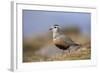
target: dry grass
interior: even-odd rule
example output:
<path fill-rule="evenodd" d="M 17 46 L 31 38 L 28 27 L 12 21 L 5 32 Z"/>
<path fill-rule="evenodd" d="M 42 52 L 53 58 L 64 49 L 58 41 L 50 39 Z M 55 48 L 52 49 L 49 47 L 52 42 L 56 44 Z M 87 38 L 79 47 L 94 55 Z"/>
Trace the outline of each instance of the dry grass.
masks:
<path fill-rule="evenodd" d="M 79 50 L 72 52 L 68 53 L 68 52 L 55 55 L 55 56 L 48 57 L 39 55 L 36 55 L 32 52 L 28 52 L 24 53 L 23 60 L 23 62 L 34 62 L 47 61 L 57 61 L 70 60 L 84 60 L 92 58 L 91 57 L 91 49 L 89 48 L 80 48 Z"/>
<path fill-rule="evenodd" d="M 70 53 L 66 53 L 54 56 L 54 57 L 49 58 L 50 61 L 58 60 L 62 61 L 60 60 L 81 60 L 90 59 L 91 55 L 90 53 L 91 53 L 90 49 L 88 49 L 84 48 L 84 50 L 80 50 L 75 52 Z"/>

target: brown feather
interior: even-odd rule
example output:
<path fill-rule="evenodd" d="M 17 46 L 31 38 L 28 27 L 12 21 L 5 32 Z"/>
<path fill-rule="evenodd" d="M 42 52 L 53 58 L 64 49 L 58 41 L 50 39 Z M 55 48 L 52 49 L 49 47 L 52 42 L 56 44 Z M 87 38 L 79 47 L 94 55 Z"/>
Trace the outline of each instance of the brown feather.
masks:
<path fill-rule="evenodd" d="M 59 48 L 64 50 L 69 48 L 70 45 L 65 43 L 63 40 L 53 40 L 54 44 Z"/>

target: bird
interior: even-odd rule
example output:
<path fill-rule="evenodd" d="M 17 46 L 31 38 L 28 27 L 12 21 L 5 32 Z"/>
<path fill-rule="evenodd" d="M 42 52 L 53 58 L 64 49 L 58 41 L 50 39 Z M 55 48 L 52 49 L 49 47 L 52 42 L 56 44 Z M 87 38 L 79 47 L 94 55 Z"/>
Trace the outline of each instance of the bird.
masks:
<path fill-rule="evenodd" d="M 80 44 L 75 43 L 71 38 L 66 36 L 61 32 L 60 27 L 58 24 L 53 25 L 50 29 L 52 31 L 53 35 L 53 42 L 55 46 L 64 51 L 67 50 L 69 51 L 70 54 L 70 50 L 76 48 L 76 47 L 79 48 L 80 46 Z"/>

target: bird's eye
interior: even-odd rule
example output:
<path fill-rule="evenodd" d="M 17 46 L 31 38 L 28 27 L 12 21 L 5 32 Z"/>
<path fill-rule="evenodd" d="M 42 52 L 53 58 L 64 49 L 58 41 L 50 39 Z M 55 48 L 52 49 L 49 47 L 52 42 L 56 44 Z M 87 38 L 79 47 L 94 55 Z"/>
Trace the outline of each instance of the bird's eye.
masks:
<path fill-rule="evenodd" d="M 56 28 L 55 26 L 54 28 Z"/>

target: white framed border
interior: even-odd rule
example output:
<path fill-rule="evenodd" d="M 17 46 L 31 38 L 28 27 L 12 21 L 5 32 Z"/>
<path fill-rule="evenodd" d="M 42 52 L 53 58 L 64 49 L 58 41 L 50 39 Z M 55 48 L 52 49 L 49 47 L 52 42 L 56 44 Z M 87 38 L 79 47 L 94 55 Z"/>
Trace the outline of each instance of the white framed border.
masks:
<path fill-rule="evenodd" d="M 12 55 L 11 60 L 11 70 L 15 71 L 34 70 L 53 69 L 57 68 L 61 69 L 59 68 L 75 67 L 91 66 L 92 66 L 96 65 L 97 61 L 96 63 L 97 59 L 96 54 L 96 50 L 95 46 L 96 47 L 94 38 L 96 37 L 94 36 L 96 29 L 95 29 L 96 27 L 95 26 L 97 25 L 96 20 L 96 8 L 92 6 L 88 7 L 84 6 L 79 6 L 71 5 L 73 6 L 59 5 L 49 5 L 43 4 L 45 5 L 39 4 L 25 3 L 21 2 L 23 3 L 16 2 L 12 2 L 11 5 L 11 9 L 12 7 L 11 11 L 12 15 L 11 19 L 12 21 L 11 20 L 12 28 L 12 42 L 11 57 Z M 22 11 L 23 9 L 32 10 L 38 10 L 53 11 L 57 11 L 72 12 L 78 12 L 91 13 L 91 33 L 92 31 L 91 36 L 91 59 L 89 60 L 83 60 L 67 61 L 62 61 L 46 62 L 39 62 L 27 63 L 23 63 L 22 60 Z"/>

